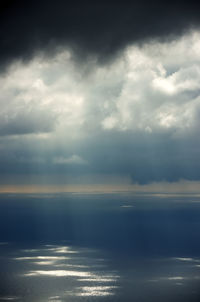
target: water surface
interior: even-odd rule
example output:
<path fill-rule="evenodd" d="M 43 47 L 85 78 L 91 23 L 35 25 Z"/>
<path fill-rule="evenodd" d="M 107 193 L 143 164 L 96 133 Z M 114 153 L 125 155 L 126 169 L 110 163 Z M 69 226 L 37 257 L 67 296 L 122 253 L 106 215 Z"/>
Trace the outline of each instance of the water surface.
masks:
<path fill-rule="evenodd" d="M 189 195 L 123 194 L 40 194 L 27 195 L 1 194 L 0 199 L 0 225 L 1 229 L 0 238 L 0 301 L 28 301 L 32 302 L 49 301 L 156 301 L 199 301 L 200 295 L 200 195 Z"/>

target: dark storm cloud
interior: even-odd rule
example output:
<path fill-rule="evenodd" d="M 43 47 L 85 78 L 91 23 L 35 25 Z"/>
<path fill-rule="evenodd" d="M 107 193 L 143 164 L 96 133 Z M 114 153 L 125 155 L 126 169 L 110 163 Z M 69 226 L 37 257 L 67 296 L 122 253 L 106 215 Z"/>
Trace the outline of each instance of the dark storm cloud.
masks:
<path fill-rule="evenodd" d="M 39 50 L 53 51 L 56 46 L 66 45 L 73 49 L 81 57 L 87 55 L 97 55 L 100 60 L 106 60 L 132 42 L 137 42 L 152 38 L 164 38 L 170 35 L 180 34 L 186 29 L 191 26 L 199 26 L 200 21 L 199 14 L 199 4 L 195 1 L 133 1 L 48 1 L 44 0 L 38 1 L 17 1 L 12 0 L 1 2 L 0 28 L 0 63 L 4 65 L 17 58 L 28 59 Z"/>

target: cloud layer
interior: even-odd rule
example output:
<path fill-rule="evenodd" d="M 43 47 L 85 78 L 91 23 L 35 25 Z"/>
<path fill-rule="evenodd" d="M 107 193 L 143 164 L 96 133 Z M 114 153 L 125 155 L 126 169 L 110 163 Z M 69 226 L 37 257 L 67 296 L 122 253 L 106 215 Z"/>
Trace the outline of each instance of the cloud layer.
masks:
<path fill-rule="evenodd" d="M 29 62 L 15 61 L 0 78 L 1 93 L 0 102 L 1 106 L 0 131 L 0 162 L 1 170 L 4 175 L 25 174 L 51 175 L 54 182 L 59 174 L 68 179 L 84 179 L 84 174 L 89 182 L 93 179 L 92 175 L 98 175 L 97 180 L 102 183 L 105 175 L 122 179 L 128 179 L 133 182 L 146 183 L 154 181 L 176 181 L 180 179 L 200 180 L 199 153 L 199 146 L 200 84 L 200 32 L 193 31 L 172 41 L 159 42 L 151 41 L 140 46 L 130 45 L 115 60 L 103 65 L 99 65 L 96 59 L 78 64 L 69 48 L 61 49 L 51 58 L 42 54 L 36 56 Z"/>

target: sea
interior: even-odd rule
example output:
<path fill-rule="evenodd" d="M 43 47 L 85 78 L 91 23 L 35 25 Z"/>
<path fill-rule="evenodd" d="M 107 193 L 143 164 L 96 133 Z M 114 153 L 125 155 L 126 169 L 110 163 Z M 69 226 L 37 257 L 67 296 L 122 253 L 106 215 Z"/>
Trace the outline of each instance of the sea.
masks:
<path fill-rule="evenodd" d="M 47 302 L 83 302 L 104 301 L 113 302 L 180 302 L 200 301 L 200 195 L 196 194 L 124 193 L 117 192 L 104 194 L 100 193 L 20 194 L 0 194 L 0 301 Z"/>

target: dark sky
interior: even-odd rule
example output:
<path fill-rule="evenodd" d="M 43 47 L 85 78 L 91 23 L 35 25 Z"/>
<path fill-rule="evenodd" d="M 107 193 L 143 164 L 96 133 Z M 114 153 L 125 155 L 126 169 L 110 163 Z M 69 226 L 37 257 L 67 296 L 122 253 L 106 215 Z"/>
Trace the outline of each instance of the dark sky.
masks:
<path fill-rule="evenodd" d="M 1 1 L 0 34 L 0 56 L 1 64 L 5 65 L 12 60 L 18 58 L 28 59 L 36 52 L 40 50 L 44 50 L 50 53 L 57 47 L 67 45 L 71 47 L 79 57 L 83 57 L 91 55 L 96 55 L 102 62 L 106 61 L 125 47 L 134 42 L 141 42 L 147 39 L 158 38 L 162 40 L 179 35 L 185 31 L 189 27 L 199 27 L 200 20 L 199 13 L 200 6 L 197 1 L 117 1 L 49 1 L 45 0 L 37 1 L 8 1 Z"/>

